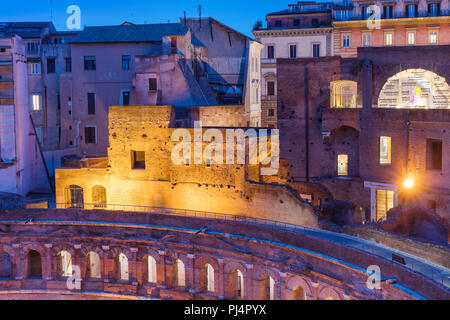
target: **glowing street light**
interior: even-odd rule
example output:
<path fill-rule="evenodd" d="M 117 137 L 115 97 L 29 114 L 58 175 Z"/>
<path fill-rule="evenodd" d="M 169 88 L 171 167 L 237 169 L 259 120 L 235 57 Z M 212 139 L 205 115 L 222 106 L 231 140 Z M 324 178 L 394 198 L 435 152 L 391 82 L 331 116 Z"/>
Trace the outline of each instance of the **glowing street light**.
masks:
<path fill-rule="evenodd" d="M 403 186 L 408 189 L 410 189 L 414 187 L 414 180 L 412 178 L 408 178 L 403 182 Z"/>

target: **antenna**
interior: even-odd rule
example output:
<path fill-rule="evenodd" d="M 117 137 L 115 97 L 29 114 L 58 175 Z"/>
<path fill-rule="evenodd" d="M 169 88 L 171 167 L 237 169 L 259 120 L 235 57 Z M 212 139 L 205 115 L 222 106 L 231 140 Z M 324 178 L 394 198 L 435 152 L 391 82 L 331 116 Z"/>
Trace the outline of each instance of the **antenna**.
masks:
<path fill-rule="evenodd" d="M 186 27 L 186 23 L 187 19 L 186 16 L 186 12 L 184 9 L 184 24 Z"/>
<path fill-rule="evenodd" d="M 198 9 L 199 19 L 200 27 L 201 29 L 201 24 L 202 24 L 201 20 L 202 12 L 202 5 L 198 5 Z"/>
<path fill-rule="evenodd" d="M 50 12 L 51 10 L 50 14 L 51 22 L 53 22 L 53 0 L 50 0 Z"/>

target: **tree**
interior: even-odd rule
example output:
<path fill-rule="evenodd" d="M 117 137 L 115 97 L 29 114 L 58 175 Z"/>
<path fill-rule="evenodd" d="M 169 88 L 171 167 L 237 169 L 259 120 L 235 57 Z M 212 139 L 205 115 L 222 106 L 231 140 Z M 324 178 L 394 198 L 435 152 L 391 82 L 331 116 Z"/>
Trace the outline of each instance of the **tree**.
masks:
<path fill-rule="evenodd" d="M 261 20 L 257 20 L 253 28 L 253 30 L 258 30 L 262 29 L 263 25 L 262 21 Z"/>

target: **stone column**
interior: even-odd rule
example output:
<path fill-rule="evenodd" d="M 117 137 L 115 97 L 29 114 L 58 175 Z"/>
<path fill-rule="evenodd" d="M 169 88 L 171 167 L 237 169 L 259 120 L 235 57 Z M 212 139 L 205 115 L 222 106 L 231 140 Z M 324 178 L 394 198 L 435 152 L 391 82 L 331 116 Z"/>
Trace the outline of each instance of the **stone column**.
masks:
<path fill-rule="evenodd" d="M 21 280 L 26 277 L 26 260 L 22 258 L 21 250 L 20 248 L 20 244 L 12 244 L 13 249 L 14 247 L 15 253 L 15 258 L 14 256 L 15 262 L 14 275 L 13 275 L 15 280 Z"/>
<path fill-rule="evenodd" d="M 166 289 L 168 285 L 167 273 L 166 268 L 166 254 L 164 250 L 159 250 L 158 253 L 160 256 L 159 262 L 157 265 L 157 283 L 158 287 L 162 289 Z"/>
<path fill-rule="evenodd" d="M 226 277 L 224 271 L 224 259 L 220 258 L 218 259 L 217 260 L 219 265 L 219 269 L 217 271 L 218 275 L 217 288 L 217 293 L 218 299 L 223 300 L 225 299 Z"/>
<path fill-rule="evenodd" d="M 274 299 L 277 300 L 284 300 L 284 299 L 286 295 L 286 279 L 287 275 L 286 272 L 279 272 L 280 276 L 280 280 L 278 293 L 278 297 L 275 296 Z"/>
<path fill-rule="evenodd" d="M 51 250 L 53 246 L 51 243 L 48 243 L 43 246 L 45 246 L 45 250 L 44 261 L 42 261 L 42 276 L 43 280 L 53 280 L 56 276 L 54 273 L 52 266 L 52 254 Z"/>
<path fill-rule="evenodd" d="M 313 300 L 318 300 L 319 296 L 318 287 L 319 287 L 319 283 L 317 282 L 311 281 Z"/>
<path fill-rule="evenodd" d="M 196 293 L 195 286 L 195 271 L 194 258 L 195 258 L 194 254 L 188 254 L 187 257 L 188 259 L 186 267 L 185 265 L 185 270 L 186 290 L 190 293 Z"/>
<path fill-rule="evenodd" d="M 244 299 L 247 300 L 256 300 L 254 299 L 259 297 L 254 297 L 255 293 L 254 295 L 253 276 L 253 265 L 251 264 L 246 264 L 247 274 L 247 278 L 245 279 L 244 277 Z"/>
<path fill-rule="evenodd" d="M 108 283 L 110 282 L 109 271 L 109 259 L 108 255 L 109 247 L 108 245 L 103 245 L 102 248 L 104 252 L 103 257 L 103 265 L 101 277 L 104 283 Z"/>
<path fill-rule="evenodd" d="M 129 281 L 130 281 L 132 285 L 138 285 L 137 278 L 137 256 L 138 248 L 132 247 L 134 248 L 130 248 L 131 254 L 132 252 L 132 258 L 130 262 L 129 260 Z"/>
<path fill-rule="evenodd" d="M 79 275 L 78 272 L 76 269 L 72 271 L 73 275 L 74 276 L 78 276 L 78 278 L 76 278 L 76 282 L 81 284 L 82 279 L 83 281 L 84 265 L 81 256 L 81 244 L 74 244 L 75 254 L 75 255 L 72 262 L 72 266 L 74 267 L 78 267 L 79 269 Z"/>

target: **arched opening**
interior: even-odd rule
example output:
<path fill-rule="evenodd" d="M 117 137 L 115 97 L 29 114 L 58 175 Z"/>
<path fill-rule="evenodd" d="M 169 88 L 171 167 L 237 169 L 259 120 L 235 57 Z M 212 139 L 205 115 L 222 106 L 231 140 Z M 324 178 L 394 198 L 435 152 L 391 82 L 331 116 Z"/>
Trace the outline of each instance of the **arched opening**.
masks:
<path fill-rule="evenodd" d="M 128 259 L 125 254 L 121 253 L 115 256 L 115 276 L 117 281 L 129 281 L 128 260 Z"/>
<path fill-rule="evenodd" d="M 303 288 L 299 286 L 296 286 L 293 290 L 293 297 L 292 295 L 293 300 L 306 300 L 306 296 L 305 292 Z"/>
<path fill-rule="evenodd" d="M 71 277 L 72 275 L 72 258 L 70 253 L 66 251 L 62 250 L 64 251 L 60 251 L 57 255 L 57 276 L 60 277 Z"/>
<path fill-rule="evenodd" d="M 106 208 L 107 201 L 106 190 L 103 186 L 94 186 L 92 190 L 92 199 L 94 206 L 94 208 Z"/>
<path fill-rule="evenodd" d="M 144 264 L 144 273 L 142 274 L 146 275 L 146 279 L 148 283 L 153 283 L 153 284 L 157 283 L 157 266 L 155 258 L 152 256 L 148 256 L 143 260 Z"/>
<path fill-rule="evenodd" d="M 378 108 L 417 109 L 450 109 L 450 88 L 445 78 L 438 75 L 434 72 L 422 69 L 409 69 L 400 72 L 387 80 L 380 93 L 378 99 Z"/>
<path fill-rule="evenodd" d="M 214 278 L 214 269 L 210 264 L 206 264 L 204 265 L 203 265 L 200 271 L 200 288 L 201 292 L 207 292 L 212 293 L 215 291 Z"/>
<path fill-rule="evenodd" d="M 244 279 L 243 275 L 241 271 L 237 269 L 233 269 L 229 274 L 228 279 L 228 293 L 230 298 L 243 298 L 244 296 Z"/>
<path fill-rule="evenodd" d="M 101 278 L 100 259 L 99 255 L 95 252 L 89 252 L 86 256 L 85 260 L 86 264 L 86 278 L 89 279 L 99 279 Z"/>
<path fill-rule="evenodd" d="M 357 104 L 356 100 L 357 94 L 357 84 L 355 81 L 345 80 L 337 80 L 339 81 L 334 81 L 330 83 L 331 88 L 331 92 L 330 97 L 331 95 L 330 108 L 357 108 Z"/>
<path fill-rule="evenodd" d="M 174 287 L 185 287 L 186 284 L 185 279 L 185 267 L 183 262 L 179 259 L 175 259 L 175 260 L 172 265 L 173 273 L 173 281 Z"/>
<path fill-rule="evenodd" d="M 84 194 L 83 190 L 84 189 L 79 186 L 75 185 L 71 185 L 65 189 L 65 198 L 66 208 L 84 208 Z"/>
<path fill-rule="evenodd" d="M 0 278 L 2 278 L 9 279 L 11 276 L 11 266 L 12 268 L 11 262 L 11 258 L 9 254 L 5 252 L 1 253 L 0 254 Z"/>
<path fill-rule="evenodd" d="M 40 253 L 34 250 L 30 250 L 27 255 L 27 272 L 28 278 L 41 279 L 42 279 L 42 262 Z"/>
<path fill-rule="evenodd" d="M 260 281 L 260 296 L 261 300 L 274 300 L 274 296 L 275 282 L 273 278 L 271 276 L 267 275 L 263 275 Z"/>

